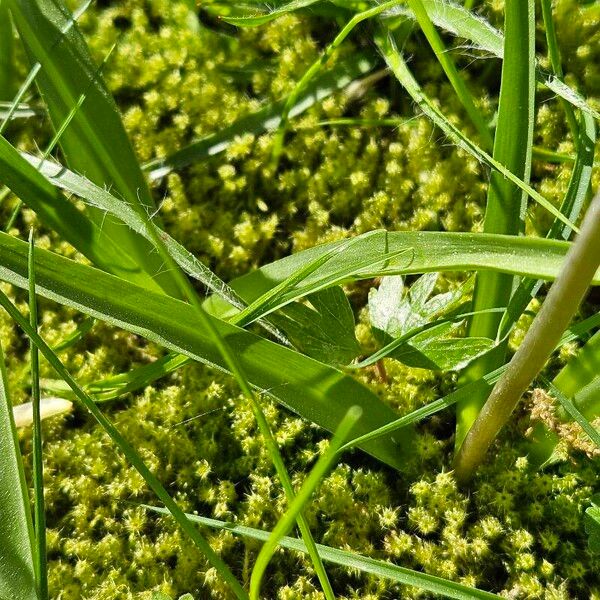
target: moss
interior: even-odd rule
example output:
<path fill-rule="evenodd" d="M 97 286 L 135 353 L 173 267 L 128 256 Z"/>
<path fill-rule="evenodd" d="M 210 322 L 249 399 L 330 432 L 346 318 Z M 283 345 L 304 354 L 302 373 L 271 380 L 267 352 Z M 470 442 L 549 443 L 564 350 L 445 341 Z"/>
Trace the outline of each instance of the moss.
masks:
<path fill-rule="evenodd" d="M 317 127 L 318 120 L 349 114 L 371 119 L 413 113 L 405 93 L 387 80 L 385 86 L 371 85 L 358 102 L 338 93 L 293 122 L 279 173 L 269 168 L 271 136 L 241 136 L 224 154 L 168 176 L 154 188 L 167 230 L 226 279 L 237 276 L 258 265 L 319 243 L 383 227 L 390 229 L 480 230 L 486 191 L 485 172 L 475 160 L 447 144 L 427 120 L 418 116 L 397 128 Z M 306 513 L 316 538 L 332 546 L 352 550 L 518 598 L 579 598 L 600 596 L 600 578 L 583 533 L 582 511 L 598 484 L 594 464 L 563 464 L 546 473 L 531 474 L 520 448 L 527 419 L 520 420 L 496 444 L 493 461 L 482 469 L 470 493 L 458 490 L 450 472 L 453 418 L 445 412 L 420 427 L 412 463 L 402 477 L 361 454 L 351 452 L 326 479 Z M 96 59 L 101 60 L 115 41 L 119 41 L 105 69 L 106 79 L 121 108 L 125 124 L 141 162 L 162 156 L 288 93 L 331 35 L 315 19 L 287 16 L 259 29 L 241 31 L 233 38 L 191 25 L 188 3 L 164 0 L 129 0 L 88 10 L 80 21 Z M 154 502 L 139 475 L 114 451 L 108 439 L 84 413 L 49 423 L 45 443 L 51 586 L 53 599 L 149 598 L 153 589 L 174 596 L 190 591 L 196 599 L 229 597 L 216 573 L 168 518 L 155 518 L 135 505 L 143 501 Z M 139 393 L 104 407 L 185 511 L 270 529 L 286 505 L 251 411 L 228 378 L 193 364 Z M 98 322 L 82 342 L 61 355 L 70 370 L 82 383 L 98 379 L 156 359 L 160 348 Z M 567 70 L 597 105 L 600 96 L 598 6 L 578 9 L 576 0 L 561 0 L 557 3 L 558 29 Z M 357 376 L 395 409 L 404 414 L 448 392 L 453 379 L 386 361 L 387 383 L 371 370 Z M 297 485 L 314 462 L 327 437 L 316 427 L 267 402 L 264 409 Z M 308 560 L 288 552 L 279 552 L 269 572 L 267 595 L 283 600 L 322 598 Z M 425 593 L 337 567 L 327 567 L 341 599 L 427 598 Z M 420 80 L 448 116 L 474 136 L 436 62 L 414 40 L 409 47 Z M 28 395 L 26 344 L 5 316 L 1 316 L 0 333 L 9 361 L 10 384 L 17 402 Z M 204 532 L 240 578 L 246 581 L 259 544 L 224 533 Z M 553 101 L 542 104 L 537 116 L 536 144 L 571 152 L 559 106 Z M 539 190 L 557 204 L 566 188 L 570 166 L 535 164 L 534 181 Z M 43 334 L 54 343 L 75 329 L 76 314 L 45 301 Z M 486 89 L 484 67 L 475 64 L 470 82 L 488 116 L 493 114 L 495 100 Z M 28 148 L 45 133 L 29 126 L 12 134 Z M 77 255 L 50 232 L 38 242 L 64 254 Z M 542 231 L 549 221 L 541 209 L 531 208 L 530 232 Z M 356 331 L 365 349 L 372 345 L 364 311 Z M 484 8 L 495 22 L 500 18 L 502 2 L 488 2 Z M 359 309 L 364 305 L 364 289 L 357 285 L 348 290 Z M 36 217 L 25 210 L 17 225 L 23 232 Z M 513 338 L 513 346 L 521 339 L 529 321 L 524 316 Z M 13 292 L 23 311 L 25 294 Z M 45 363 L 43 376 L 54 376 Z M 341 53 L 355 51 L 349 43 Z"/>

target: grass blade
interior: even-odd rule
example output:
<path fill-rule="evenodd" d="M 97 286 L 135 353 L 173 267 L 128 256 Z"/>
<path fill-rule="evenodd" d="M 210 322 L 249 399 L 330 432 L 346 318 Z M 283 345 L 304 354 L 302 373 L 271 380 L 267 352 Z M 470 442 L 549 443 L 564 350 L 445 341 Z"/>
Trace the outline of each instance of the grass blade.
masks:
<path fill-rule="evenodd" d="M 362 556 L 350 551 L 340 550 L 318 544 L 317 548 L 324 561 L 368 573 L 403 584 L 412 586 L 431 593 L 458 600 L 488 600 L 500 598 L 497 595 L 434 576 L 395 565 L 391 563 Z M 232 533 L 232 534 L 262 541 L 268 541 L 271 532 L 190 514 L 188 516 L 190 520 L 203 526 Z M 279 546 L 302 553 L 306 553 L 306 548 L 301 540 L 289 537 L 283 537 L 279 542 Z M 147 509 L 157 513 L 165 515 L 170 514 L 164 508 L 146 505 L 142 505 Z"/>
<path fill-rule="evenodd" d="M 244 16 L 228 16 L 224 15 L 220 16 L 222 20 L 230 24 L 240 27 L 253 27 L 263 25 L 285 14 L 306 8 L 323 0 L 293 0 L 285 4 L 274 9 L 261 11 L 254 15 Z"/>
<path fill-rule="evenodd" d="M 535 92 L 534 66 L 535 58 L 535 16 L 533 0 L 507 0 L 505 10 L 505 41 L 497 127 L 495 135 L 493 157 L 521 179 L 528 182 L 530 174 L 534 116 Z M 483 228 L 485 232 L 516 235 L 523 231 L 526 200 L 521 190 L 494 171 L 490 177 Z M 480 311 L 508 306 L 514 280 L 512 276 L 490 273 L 478 273 L 473 298 L 473 311 Z M 474 398 L 457 406 L 456 449 L 460 447 L 483 405 L 482 398 Z M 463 375 L 467 380 L 476 379 L 504 363 L 507 341 L 502 341 L 495 350 L 470 365 Z M 502 315 L 495 313 L 479 313 L 471 319 L 468 329 L 468 336 L 496 338 Z"/>
<path fill-rule="evenodd" d="M 489 128 L 482 115 L 475 105 L 471 94 L 459 73 L 453 60 L 430 18 L 422 0 L 408 0 L 408 3 L 429 43 L 470 119 L 479 134 L 484 148 L 491 149 L 493 144 L 493 139 Z"/>
<path fill-rule="evenodd" d="M 8 599 L 39 600 L 34 566 L 35 562 L 34 537 L 27 485 L 24 474 L 18 439 L 13 418 L 12 406 L 8 394 L 5 362 L 3 352 L 0 345 L 0 507 L 0 567 L 0 597 Z"/>
<path fill-rule="evenodd" d="M 498 58 L 504 58 L 504 35 L 492 26 L 484 19 L 462 6 L 450 0 L 422 0 L 429 16 L 435 25 L 452 34 L 470 41 L 478 48 L 485 51 Z M 548 73 L 538 66 L 535 70 L 536 80 L 575 107 L 587 113 L 596 119 L 600 121 L 600 113 L 589 105 L 581 95 L 561 81 L 558 77 Z M 399 6 L 387 11 L 383 16 L 390 17 L 401 15 L 415 19 L 414 13 L 406 7 Z"/>
<path fill-rule="evenodd" d="M 554 76 L 563 83 L 564 74 L 562 67 L 560 53 L 552 12 L 552 4 L 551 0 L 541 0 L 541 5 L 549 57 Z M 565 113 L 573 140 L 577 145 L 579 136 L 578 133 L 579 129 L 576 116 L 570 103 L 563 98 L 559 97 L 560 103 Z"/>
<path fill-rule="evenodd" d="M 250 600 L 259 600 L 262 578 L 281 538 L 288 534 L 292 528 L 295 521 L 309 501 L 318 486 L 336 461 L 339 449 L 359 419 L 363 410 L 356 406 L 350 408 L 340 423 L 327 449 L 314 466 L 284 515 L 279 520 L 267 541 L 263 546 L 258 556 L 253 569 L 250 582 Z"/>
<path fill-rule="evenodd" d="M 0 100 L 9 100 L 13 96 L 15 84 L 15 71 L 13 61 L 13 49 L 14 45 L 12 23 L 6 0 L 0 0 Z"/>
<path fill-rule="evenodd" d="M 384 27 L 379 27 L 374 40 L 386 62 L 399 81 L 421 109 L 448 137 L 453 143 L 473 156 L 478 160 L 499 173 L 524 192 L 554 216 L 577 232 L 576 226 L 572 223 L 557 209 L 527 183 L 517 176 L 509 169 L 470 140 L 450 122 L 423 91 L 408 68 L 407 64 L 396 46 L 395 41 Z"/>
<path fill-rule="evenodd" d="M 143 336 L 167 348 L 224 371 L 229 369 L 209 333 L 201 326 L 189 327 L 188 323 L 197 323 L 195 309 L 190 305 L 162 294 L 156 294 L 98 270 L 38 249 L 36 255 L 37 293 L 72 307 L 94 317 Z M 349 399 L 363 408 L 364 416 L 357 428 L 358 436 L 395 419 L 395 413 L 365 387 L 339 371 L 244 330 L 210 317 L 218 331 L 236 354 L 252 386 L 263 391 L 277 401 L 328 430 L 333 431 L 349 407 Z M 0 232 L 0 279 L 23 287 L 27 287 L 27 244 Z M 401 468 L 403 464 L 401 457 L 410 445 L 410 431 L 397 443 L 386 439 L 363 448 L 390 466 Z"/>
<path fill-rule="evenodd" d="M 222 128 L 219 132 L 212 134 L 192 143 L 167 157 L 148 162 L 143 167 L 151 180 L 160 179 L 172 171 L 180 169 L 195 162 L 217 155 L 226 150 L 237 137 L 249 133 L 257 135 L 277 129 L 281 121 L 281 114 L 286 100 L 267 105 L 256 112 L 241 118 L 228 127 Z M 336 64 L 330 71 L 319 76 L 299 94 L 289 111 L 290 118 L 300 115 L 316 103 L 349 86 L 358 78 L 367 74 L 374 69 L 377 63 L 377 58 L 370 54 L 358 52 Z"/>
<path fill-rule="evenodd" d="M 85 95 L 85 101 L 61 139 L 61 145 L 70 167 L 81 172 L 100 186 L 109 186 L 137 211 L 150 213 L 155 210 L 154 202 L 125 132 L 117 109 L 94 65 L 84 40 L 74 23 L 73 17 L 59 0 L 7 0 L 18 31 L 31 59 L 40 63 L 41 69 L 36 80 L 46 102 L 53 125 L 58 129 L 81 97 Z M 123 254 L 131 257 L 150 289 L 155 289 L 157 283 L 168 293 L 178 293 L 169 272 L 161 272 L 160 260 L 147 241 L 98 211 L 90 211 L 90 216 L 121 249 Z"/>
<path fill-rule="evenodd" d="M 43 471 L 42 434 L 40 403 L 39 360 L 37 347 L 30 341 L 33 432 L 33 479 L 35 536 L 36 544 L 35 565 L 40 599 L 44 600 L 48 598 L 46 535 Z M 28 270 L 30 325 L 37 333 L 38 327 L 38 315 L 35 288 L 35 262 L 34 257 L 35 249 L 33 231 L 31 229 L 29 239 Z"/>
<path fill-rule="evenodd" d="M 140 474 L 150 488 L 165 505 L 181 527 L 201 550 L 212 565 L 229 585 L 238 599 L 245 600 L 247 595 L 237 580 L 223 561 L 212 549 L 205 539 L 190 522 L 168 493 L 154 474 L 150 471 L 136 451 L 71 376 L 55 353 L 43 340 L 4 293 L 0 290 L 0 304 L 8 314 L 28 336 L 57 373 L 69 386 L 77 398 L 109 436 L 113 442 L 126 457 L 130 463 Z"/>

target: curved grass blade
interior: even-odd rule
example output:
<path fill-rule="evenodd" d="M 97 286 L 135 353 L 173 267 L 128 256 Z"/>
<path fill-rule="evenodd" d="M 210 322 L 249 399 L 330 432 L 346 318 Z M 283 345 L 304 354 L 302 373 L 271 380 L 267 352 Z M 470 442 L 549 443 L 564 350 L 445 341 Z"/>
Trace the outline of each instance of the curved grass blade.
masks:
<path fill-rule="evenodd" d="M 594 162 L 596 135 L 596 128 L 594 120 L 588 115 L 582 112 L 580 134 L 577 146 L 578 151 L 566 194 L 560 208 L 561 213 L 567 216 L 573 222 L 578 219 L 589 189 Z M 498 332 L 498 339 L 505 338 L 529 303 L 537 295 L 542 282 L 529 279 L 525 279 L 519 285 L 517 289 L 513 294 L 505 314 L 501 320 Z M 545 237 L 553 239 L 558 238 L 568 240 L 572 233 L 570 229 L 556 219 Z"/>
<path fill-rule="evenodd" d="M 493 144 L 493 138 L 489 128 L 480 111 L 476 107 L 471 94 L 459 73 L 453 60 L 430 18 L 422 0 L 408 0 L 409 5 L 446 75 L 481 139 L 483 147 L 489 150 Z"/>
<path fill-rule="evenodd" d="M 359 407 L 355 406 L 350 408 L 339 424 L 333 438 L 326 450 L 319 458 L 302 485 L 296 496 L 290 504 L 288 509 L 278 522 L 260 551 L 251 574 L 250 585 L 250 600 L 259 600 L 262 580 L 267 567 L 282 537 L 286 536 L 291 530 L 296 520 L 310 500 L 316 489 L 334 464 L 338 457 L 338 451 L 361 416 L 363 410 Z"/>
<path fill-rule="evenodd" d="M 266 9 L 253 15 L 243 16 L 228 16 L 224 15 L 220 16 L 222 20 L 232 25 L 240 27 L 253 27 L 266 24 L 288 13 L 306 8 L 323 0 L 292 0 L 292 1 L 270 10 Z"/>
<path fill-rule="evenodd" d="M 94 65 L 86 45 L 71 15 L 60 0 L 7 0 L 17 28 L 31 60 L 41 63 L 41 68 L 36 80 L 47 105 L 53 125 L 58 129 L 81 97 L 85 95 L 85 101 L 61 139 L 61 145 L 70 167 L 81 172 L 97 184 L 109 186 L 138 212 L 152 213 L 155 209 L 154 202 L 125 132 L 117 109 Z M 161 261 L 146 240 L 98 211 L 90 211 L 90 216 L 127 256 L 131 257 L 149 289 L 161 288 L 168 293 L 178 293 L 169 272 L 161 272 Z"/>
<path fill-rule="evenodd" d="M 342 256 L 333 254 L 316 275 L 309 276 L 305 281 L 306 287 L 315 281 L 337 276 L 341 270 L 351 271 L 355 265 L 377 264 L 383 254 L 410 250 L 409 260 L 392 268 L 384 266 L 371 272 L 357 272 L 356 279 L 395 274 L 413 274 L 440 271 L 469 271 L 490 270 L 547 280 L 555 279 L 569 244 L 568 242 L 540 238 L 468 233 L 440 232 L 389 232 L 381 231 L 362 238 L 360 242 L 348 247 Z M 250 303 L 266 292 L 287 279 L 303 267 L 342 243 L 338 241 L 317 246 L 271 263 L 234 280 L 229 284 L 245 302 Z M 237 311 L 218 297 L 212 296 L 206 302 L 211 313 L 222 318 L 229 318 Z M 600 282 L 598 273 L 593 281 L 597 286 Z"/>
<path fill-rule="evenodd" d="M 205 539 L 190 522 L 157 478 L 148 468 L 138 453 L 77 383 L 54 352 L 31 326 L 5 294 L 0 289 L 0 304 L 8 314 L 28 336 L 57 373 L 69 386 L 76 397 L 109 436 L 114 443 L 143 478 L 149 487 L 164 504 L 183 530 L 195 543 L 224 580 L 230 587 L 238 599 L 245 600 L 247 595 L 237 580 L 223 561 L 212 549 Z"/>
<path fill-rule="evenodd" d="M 336 36 L 332 42 L 327 46 L 320 56 L 309 68 L 303 75 L 286 100 L 281 111 L 281 118 L 274 136 L 272 151 L 272 161 L 275 166 L 278 164 L 283 148 L 286 130 L 292 108 L 297 102 L 300 96 L 305 90 L 309 84 L 324 66 L 334 52 L 343 42 L 357 25 L 364 21 L 380 14 L 386 10 L 398 4 L 400 0 L 391 0 L 354 15 Z"/>
<path fill-rule="evenodd" d="M 46 527 L 44 493 L 43 471 L 42 434 L 40 402 L 39 359 L 37 347 L 30 341 L 31 380 L 32 386 L 33 464 L 34 517 L 36 549 L 35 558 L 35 568 L 40 600 L 48 600 L 47 554 L 46 545 Z M 34 258 L 35 248 L 32 228 L 29 238 L 28 272 L 30 324 L 32 329 L 38 331 L 38 315 L 35 288 L 35 262 Z"/>
<path fill-rule="evenodd" d="M 37 293 L 156 342 L 164 347 L 226 372 L 228 367 L 209 333 L 201 326 L 190 327 L 189 323 L 197 323 L 195 309 L 188 304 L 162 294 L 156 294 L 98 270 L 39 249 L 36 253 Z M 365 414 L 357 429 L 357 436 L 395 419 L 395 413 L 364 386 L 339 371 L 244 330 L 210 316 L 214 325 L 236 355 L 252 386 L 299 414 L 330 431 L 335 429 L 351 402 L 360 405 Z M 27 244 L 0 232 L 0 279 L 22 287 L 27 286 Z M 402 453 L 408 451 L 411 437 L 408 431 L 398 444 L 388 440 L 381 440 L 363 449 L 393 467 L 403 467 Z"/>
<path fill-rule="evenodd" d="M 147 225 L 148 217 L 141 215 L 107 191 L 97 186 L 84 177 L 77 174 L 56 163 L 50 162 L 45 162 L 38 167 L 42 174 L 55 186 L 76 195 L 89 205 L 113 216 L 154 244 L 153 238 Z M 246 304 L 232 289 L 191 253 L 165 232 L 161 230 L 157 230 L 160 239 L 177 265 L 189 275 L 201 282 L 210 290 L 222 297 L 241 310 L 245 308 Z M 261 319 L 258 323 L 280 341 L 289 345 L 285 335 L 270 323 Z M 36 159 L 30 155 L 23 153 L 22 156 L 31 164 L 36 165 Z M 40 184 L 39 178 L 32 177 L 32 183 Z M 59 227 L 63 224 L 59 222 L 55 224 Z M 85 220 L 83 214 L 79 219 Z"/>
<path fill-rule="evenodd" d="M 216 155 L 226 150 L 237 137 L 248 133 L 256 135 L 275 130 L 281 122 L 281 113 L 286 101 L 268 104 L 258 111 L 239 119 L 231 125 L 188 145 L 169 156 L 148 162 L 143 167 L 151 180 L 157 180 L 171 172 Z M 316 103 L 321 101 L 338 91 L 347 88 L 360 77 L 366 75 L 374 69 L 378 61 L 372 54 L 358 52 L 349 57 L 339 61 L 331 70 L 317 77 L 296 99 L 289 111 L 290 118 L 300 115 Z"/>
<path fill-rule="evenodd" d="M 19 444 L 14 422 L 12 406 L 9 399 L 7 385 L 6 370 L 3 352 L 0 345 L 0 507 L 0 597 L 8 599 L 17 598 L 25 600 L 40 600 L 37 588 L 35 570 L 35 546 L 27 483 L 25 479 Z"/>
<path fill-rule="evenodd" d="M 365 557 L 350 551 L 340 550 L 319 544 L 317 548 L 324 561 L 394 581 L 449 598 L 460 600 L 488 600 L 500 598 L 497 595 L 461 584 L 399 566 L 388 562 Z M 261 541 L 268 541 L 271 532 L 190 514 L 188 518 L 192 521 L 206 527 L 229 532 L 233 534 Z M 279 542 L 279 546 L 302 553 L 306 553 L 306 548 L 300 539 L 288 537 L 283 537 Z M 145 509 L 164 515 L 170 514 L 164 508 L 142 504 Z"/>
<path fill-rule="evenodd" d="M 380 26 L 375 36 L 375 42 L 386 62 L 399 81 L 422 110 L 444 133 L 453 143 L 473 156 L 478 160 L 499 173 L 524 192 L 554 216 L 577 232 L 577 227 L 563 215 L 547 200 L 527 183 L 518 177 L 509 169 L 482 149 L 469 139 L 451 123 L 426 95 L 414 78 L 391 36 L 384 28 Z"/>
<path fill-rule="evenodd" d="M 493 158 L 502 164 L 518 178 L 528 183 L 530 175 L 534 117 L 535 97 L 534 65 L 535 61 L 535 19 L 534 0 L 507 0 L 505 7 L 505 42 L 497 125 L 494 142 Z M 497 172 L 493 172 L 490 177 L 483 228 L 484 232 L 517 235 L 524 231 L 524 218 L 527 202 L 522 190 Z M 508 306 L 515 279 L 511 275 L 481 272 L 477 274 L 472 306 L 475 312 Z M 456 449 L 460 447 L 483 405 L 482 399 L 475 397 L 457 406 Z M 463 375 L 466 380 L 479 378 L 485 373 L 504 363 L 508 341 L 504 339 L 494 350 L 470 365 Z M 501 313 L 477 313 L 471 320 L 468 327 L 468 336 L 496 339 L 502 317 Z"/>
<path fill-rule="evenodd" d="M 422 0 L 430 18 L 435 25 L 456 36 L 470 41 L 479 49 L 483 50 L 500 59 L 504 58 L 504 35 L 484 19 L 464 7 L 449 0 Z M 600 113 L 589 105 L 581 95 L 561 81 L 557 76 L 548 73 L 538 66 L 535 71 L 536 80 L 575 107 L 600 120 Z M 387 11 L 382 17 L 395 17 L 402 15 L 415 19 L 414 13 L 406 7 L 399 6 Z"/>

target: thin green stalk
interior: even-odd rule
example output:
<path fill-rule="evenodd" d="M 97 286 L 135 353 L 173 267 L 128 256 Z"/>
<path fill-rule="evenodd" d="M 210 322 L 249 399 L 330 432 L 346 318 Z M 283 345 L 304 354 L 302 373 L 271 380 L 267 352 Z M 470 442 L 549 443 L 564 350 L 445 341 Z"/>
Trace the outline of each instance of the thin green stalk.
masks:
<path fill-rule="evenodd" d="M 436 28 L 432 22 L 421 0 L 408 0 L 408 3 L 429 43 L 463 106 L 479 134 L 484 148 L 490 150 L 494 143 L 490 130 L 481 113 L 474 104 L 473 98 L 463 79 L 459 74 L 451 55 L 447 50 Z"/>
<path fill-rule="evenodd" d="M 281 120 L 275 133 L 273 141 L 272 158 L 273 166 L 277 165 L 282 152 L 290 111 L 296 103 L 298 98 L 312 79 L 323 67 L 334 52 L 343 42 L 357 25 L 366 20 L 378 15 L 387 10 L 399 4 L 402 0 L 390 0 L 370 9 L 354 15 L 333 40 L 325 49 L 321 55 L 309 68 L 304 74 L 291 93 L 287 98 L 281 114 Z"/>
<path fill-rule="evenodd" d="M 530 174 L 533 132 L 535 91 L 535 23 L 534 0 L 507 0 L 505 6 L 505 42 L 498 119 L 494 143 L 494 158 L 527 183 Z M 484 232 L 516 235 L 524 228 L 525 195 L 511 182 L 495 172 L 491 174 L 484 220 Z M 477 274 L 473 303 L 473 311 L 477 312 L 482 310 L 507 306 L 513 289 L 514 278 L 509 275 L 482 272 Z M 457 406 L 456 448 L 459 448 L 486 399 L 475 396 Z M 475 380 L 502 364 L 505 360 L 506 346 L 505 340 L 491 352 L 469 366 L 464 373 L 465 380 Z M 472 318 L 468 331 L 468 336 L 496 338 L 502 315 L 495 313 L 481 313 Z"/>
<path fill-rule="evenodd" d="M 48 595 L 46 532 L 43 473 L 42 432 L 40 405 L 39 357 L 36 345 L 30 341 L 31 379 L 33 419 L 33 478 L 34 500 L 34 518 L 36 549 L 36 559 L 35 570 L 41 600 L 47 600 Z M 28 269 L 30 323 L 32 328 L 37 332 L 38 328 L 38 318 L 37 303 L 35 291 L 35 262 L 34 258 L 35 246 L 32 228 L 29 238 L 29 246 Z"/>
<path fill-rule="evenodd" d="M 14 88 L 15 70 L 13 62 L 14 58 L 14 42 L 12 28 L 12 23 L 6 1 L 0 0 L 0 100 L 8 100 L 12 95 Z"/>
<path fill-rule="evenodd" d="M 246 399 L 250 402 L 258 425 L 289 503 L 294 503 L 295 495 L 292 483 L 270 428 L 259 401 L 252 389 L 241 365 L 225 339 L 221 336 L 208 316 L 196 291 L 169 253 L 156 226 L 147 218 L 146 222 L 153 242 L 168 269 L 170 269 L 177 285 L 193 307 L 202 327 L 206 329 L 209 333 Z M 318 553 L 315 542 L 306 519 L 301 512 L 297 517 L 298 527 L 305 542 L 311 559 L 327 600 L 334 600 L 334 594 L 322 561 Z"/>
<path fill-rule="evenodd" d="M 550 62 L 553 73 L 562 82 L 564 77 L 561 60 L 559 46 L 552 13 L 552 0 L 541 0 L 541 5 Z M 577 146 L 579 135 L 578 136 L 579 129 L 577 119 L 571 104 L 561 97 L 558 98 L 565 114 L 574 143 Z"/>
<path fill-rule="evenodd" d="M 510 416 L 524 392 L 541 370 L 571 320 L 577 311 L 600 263 L 600 194 L 595 197 L 585 216 L 580 233 L 567 254 L 559 276 L 551 287 L 546 299 L 504 374 L 495 386 L 486 403 L 466 437 L 456 457 L 455 466 L 456 478 L 462 481 L 469 479 L 485 456 L 487 450 Z"/>
<path fill-rule="evenodd" d="M 148 468 L 141 457 L 133 447 L 78 384 L 54 352 L 31 326 L 27 320 L 5 294 L 0 289 L 0 304 L 18 325 L 32 341 L 61 378 L 69 385 L 75 396 L 103 428 L 115 444 L 123 453 L 134 468 L 139 472 L 150 488 L 163 503 L 184 531 L 194 542 L 205 555 L 210 563 L 219 573 L 223 579 L 231 588 L 236 597 L 240 600 L 247 600 L 248 596 L 238 581 L 225 563 L 214 551 L 192 523 L 188 519 L 158 479 Z"/>
<path fill-rule="evenodd" d="M 284 515 L 280 519 L 266 542 L 261 549 L 252 572 L 250 584 L 250 600 L 259 600 L 260 589 L 263 576 L 270 561 L 281 539 L 289 533 L 293 526 L 294 522 L 301 513 L 304 507 L 309 501 L 317 487 L 330 469 L 338 457 L 338 452 L 343 443 L 362 414 L 360 407 L 354 406 L 347 411 L 327 449 L 317 462 L 304 482 L 301 488 Z"/>

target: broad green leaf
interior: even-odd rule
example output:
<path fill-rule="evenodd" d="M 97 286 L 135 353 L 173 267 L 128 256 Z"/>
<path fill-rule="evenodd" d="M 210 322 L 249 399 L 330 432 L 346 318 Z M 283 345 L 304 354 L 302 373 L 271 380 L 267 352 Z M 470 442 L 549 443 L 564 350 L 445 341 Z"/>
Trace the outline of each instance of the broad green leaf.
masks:
<path fill-rule="evenodd" d="M 435 271 L 466 271 L 491 270 L 548 280 L 556 277 L 565 254 L 570 244 L 566 242 L 539 238 L 470 233 L 438 232 L 393 232 L 377 231 L 351 246 L 340 256 L 335 255 L 314 275 L 306 279 L 305 285 L 313 284 L 315 280 L 337 275 L 341 269 L 352 270 L 354 266 L 367 263 L 378 264 L 382 255 L 409 250 L 408 257 L 399 265 L 392 268 L 384 266 L 356 276 L 368 278 L 389 274 L 394 271 L 398 274 L 425 273 Z M 344 241 L 336 241 L 311 248 L 266 265 L 233 281 L 229 285 L 248 304 L 291 276 L 305 265 L 330 252 Z M 206 301 L 211 313 L 226 319 L 236 311 L 215 295 Z M 594 279 L 594 285 L 600 284 L 600 271 Z"/>
<path fill-rule="evenodd" d="M 387 347 L 375 354 L 388 356 L 413 367 L 444 371 L 460 369 L 477 357 L 492 348 L 494 344 L 490 338 L 458 338 L 450 336 L 456 326 L 446 320 L 436 325 L 438 318 L 454 308 L 466 290 L 461 288 L 454 293 L 448 293 L 429 298 L 434 288 L 437 278 L 437 273 L 428 273 L 417 280 L 406 294 L 403 279 L 399 276 L 383 278 L 378 289 L 372 289 L 369 295 L 369 312 L 371 325 L 376 336 Z M 371 364 L 373 360 L 367 360 L 360 365 Z"/>
<path fill-rule="evenodd" d="M 324 561 L 407 585 L 413 586 L 422 590 L 448 598 L 453 598 L 459 600 L 477 600 L 498 599 L 497 595 L 431 575 L 399 566 L 389 562 L 378 560 L 345 550 L 341 550 L 318 544 L 317 548 Z M 267 542 L 271 532 L 190 514 L 187 518 L 203 526 L 229 532 L 235 535 Z M 306 549 L 302 541 L 296 538 L 284 537 L 278 542 L 280 547 L 306 554 Z M 142 505 L 147 509 L 163 515 L 169 515 L 168 511 L 160 507 L 146 505 Z"/>
<path fill-rule="evenodd" d="M 169 156 L 146 163 L 143 167 L 148 173 L 151 180 L 160 179 L 172 171 L 219 154 L 228 148 L 238 136 L 249 134 L 257 135 L 277 129 L 281 120 L 281 113 L 286 100 L 282 100 L 265 106 L 256 112 L 240 118 L 228 127 L 224 127 L 217 132 L 193 142 Z M 332 69 L 316 78 L 297 99 L 290 111 L 289 117 L 298 116 L 315 104 L 330 96 L 337 91 L 346 88 L 359 78 L 373 70 L 378 61 L 372 54 L 358 52 L 345 59 L 338 62 Z"/>
<path fill-rule="evenodd" d="M 600 497 L 596 496 L 591 500 L 591 506 L 586 509 L 584 518 L 585 522 L 585 530 L 588 535 L 589 550 L 595 553 L 600 553 Z"/>
<path fill-rule="evenodd" d="M 18 438 L 16 432 L 11 404 L 8 395 L 4 357 L 0 347 L 0 532 L 0 598 L 6 599 L 39 600 L 34 570 L 34 539 L 27 484 L 25 480 Z"/>
<path fill-rule="evenodd" d="M 156 294 L 98 270 L 39 249 L 36 253 L 36 267 L 38 294 L 149 339 L 169 349 L 222 370 L 227 370 L 224 360 L 212 337 L 198 323 L 194 307 L 168 296 Z M 395 419 L 395 413 L 366 388 L 347 375 L 305 356 L 214 318 L 213 324 L 235 353 L 250 382 L 253 386 L 306 418 L 330 431 L 334 430 L 351 404 L 360 405 L 365 415 L 357 428 L 358 436 Z M 0 279 L 18 286 L 27 286 L 27 243 L 0 233 Z M 389 439 L 382 439 L 363 448 L 392 467 L 401 468 L 403 464 L 402 454 L 410 443 L 410 432 L 396 443 Z"/>
<path fill-rule="evenodd" d="M 71 15 L 60 0 L 6 0 L 14 19 L 19 34 L 32 62 L 39 62 L 41 66 L 36 82 L 48 107 L 49 117 L 57 130 L 83 96 L 84 100 L 60 142 L 70 167 L 84 174 L 98 185 L 110 187 L 137 211 L 154 212 L 155 205 L 124 129 L 116 106 L 107 90 Z M 145 286 L 151 289 L 164 289 L 167 293 L 178 294 L 170 273 L 161 272 L 161 261 L 148 242 L 100 211 L 90 210 L 90 216 L 103 231 L 121 250 L 123 255 L 130 257 L 136 266 L 136 280 L 145 279 Z M 124 264 L 119 273 L 123 278 L 133 278 L 129 266 Z"/>

